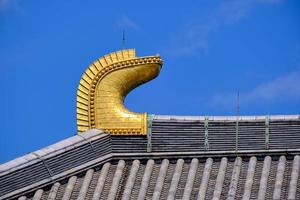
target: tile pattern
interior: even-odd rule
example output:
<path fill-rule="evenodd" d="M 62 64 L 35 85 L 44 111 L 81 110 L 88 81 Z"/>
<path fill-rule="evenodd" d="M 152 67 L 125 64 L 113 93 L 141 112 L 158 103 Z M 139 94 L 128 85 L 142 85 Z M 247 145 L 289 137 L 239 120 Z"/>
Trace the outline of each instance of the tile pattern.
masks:
<path fill-rule="evenodd" d="M 67 179 L 39 189 L 32 193 L 18 198 L 21 199 L 32 199 L 36 200 L 43 199 L 91 199 L 95 200 L 102 199 L 120 199 L 124 200 L 131 199 L 165 199 L 169 200 L 176 199 L 240 199 L 244 200 L 251 199 L 300 199 L 300 178 L 299 174 L 300 166 L 300 155 L 291 156 L 279 155 L 277 156 L 228 157 L 214 158 L 172 159 L 152 160 L 153 159 L 126 161 L 122 160 L 109 162 L 103 165 L 90 169 L 83 173 L 72 176 Z"/>
<path fill-rule="evenodd" d="M 270 116 L 266 125 L 266 116 L 242 116 L 239 121 L 238 148 L 236 152 L 236 117 L 204 117 L 172 116 L 155 116 L 152 125 L 152 136 L 151 140 L 144 136 L 126 137 L 119 137 L 106 134 L 98 130 L 92 130 L 80 135 L 74 136 L 55 144 L 9 162 L 0 166 L 0 199 L 26 194 L 27 198 L 44 199 L 112 199 L 116 197 L 124 199 L 192 199 L 270 199 L 279 197 L 285 199 L 290 195 L 290 199 L 300 199 L 298 185 L 299 167 L 297 159 L 294 167 L 292 155 L 298 154 L 300 150 L 300 116 Z M 150 140 L 152 147 L 152 152 L 147 152 L 147 144 Z M 119 165 L 112 160 L 123 160 Z M 233 159 L 237 154 L 243 158 Z M 223 155 L 224 158 L 217 159 L 218 155 Z M 263 157 L 269 155 L 273 158 L 266 157 L 265 162 Z M 166 158 L 170 160 L 154 160 Z M 287 157 L 279 157 L 283 154 Z M 212 157 L 206 161 L 206 157 Z M 140 159 L 130 163 L 135 159 Z"/>

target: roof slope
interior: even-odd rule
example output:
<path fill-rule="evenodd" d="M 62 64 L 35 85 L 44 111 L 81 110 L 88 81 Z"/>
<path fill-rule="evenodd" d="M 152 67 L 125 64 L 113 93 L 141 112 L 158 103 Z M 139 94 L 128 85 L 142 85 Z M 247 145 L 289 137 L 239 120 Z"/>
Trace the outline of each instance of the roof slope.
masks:
<path fill-rule="evenodd" d="M 125 199 L 214 199 L 288 199 L 300 199 L 300 189 L 298 184 L 299 176 L 300 156 L 287 156 L 271 156 L 234 157 L 211 158 L 175 159 L 152 160 L 154 159 L 128 161 L 120 160 L 117 162 L 107 162 L 101 167 L 92 168 L 83 173 L 71 177 L 67 180 L 57 182 L 45 188 L 37 190 L 30 199 Z M 27 199 L 23 197 L 20 199 Z"/>
<path fill-rule="evenodd" d="M 155 116 L 151 122 L 147 136 L 113 136 L 96 129 L 69 138 L 53 145 L 0 165 L 0 199 L 26 198 L 43 199 L 54 199 L 54 194 L 59 199 L 85 199 L 91 199 L 95 195 L 95 199 L 129 199 L 136 199 L 140 195 L 144 195 L 146 199 L 165 199 L 169 196 L 178 199 L 196 199 L 197 195 L 206 196 L 202 199 L 210 199 L 214 196 L 223 199 L 230 197 L 238 199 L 260 198 L 266 190 L 266 199 L 272 199 L 273 195 L 285 199 L 290 195 L 291 199 L 300 199 L 299 161 L 300 147 L 300 117 L 296 116 L 267 116 L 215 117 Z M 100 176 L 106 170 L 108 175 Z M 149 178 L 149 185 L 145 184 Z"/>

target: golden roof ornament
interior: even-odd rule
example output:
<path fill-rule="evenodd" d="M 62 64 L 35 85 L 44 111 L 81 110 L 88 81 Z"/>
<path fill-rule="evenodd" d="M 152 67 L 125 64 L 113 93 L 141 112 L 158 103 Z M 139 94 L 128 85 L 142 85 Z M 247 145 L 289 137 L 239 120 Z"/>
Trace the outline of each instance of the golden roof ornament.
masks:
<path fill-rule="evenodd" d="M 101 129 L 113 135 L 147 135 L 147 113 L 137 113 L 129 111 L 124 105 L 124 99 L 129 92 L 140 85 L 153 79 L 159 74 L 163 61 L 159 56 L 136 57 L 135 50 L 133 49 L 128 49 L 111 53 L 100 58 L 90 65 L 83 75 L 80 81 L 77 94 L 77 124 L 79 133 L 87 130 L 93 128 Z"/>

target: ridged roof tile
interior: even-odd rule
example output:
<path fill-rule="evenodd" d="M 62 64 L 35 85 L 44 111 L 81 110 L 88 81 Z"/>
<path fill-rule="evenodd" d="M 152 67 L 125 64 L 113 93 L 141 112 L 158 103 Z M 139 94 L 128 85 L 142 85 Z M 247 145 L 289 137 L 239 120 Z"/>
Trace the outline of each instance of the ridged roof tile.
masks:
<path fill-rule="evenodd" d="M 233 199 L 300 199 L 300 120 L 298 115 L 294 116 L 264 116 L 254 117 L 244 116 L 239 118 L 238 129 L 238 142 L 236 138 L 236 117 L 207 117 L 156 116 L 152 122 L 151 137 L 136 136 L 132 137 L 125 136 L 121 137 L 108 135 L 99 130 L 94 130 L 72 137 L 50 146 L 4 164 L 0 166 L 0 199 L 14 198 L 25 199 L 120 199 L 124 200 L 135 199 Z M 151 153 L 147 146 L 151 142 Z"/>
<path fill-rule="evenodd" d="M 258 199 L 299 199 L 300 195 L 298 190 L 299 186 L 299 178 L 300 156 L 287 157 L 283 155 L 274 157 L 267 156 L 263 157 L 238 157 L 206 158 L 208 159 L 197 158 L 185 160 L 179 159 L 147 160 L 121 161 L 104 164 L 102 168 L 90 169 L 84 173 L 69 178 L 63 181 L 55 183 L 47 187 L 36 190 L 33 196 L 26 199 L 61 199 L 170 199 Z M 18 199 L 25 199 L 25 197 L 23 196 Z"/>

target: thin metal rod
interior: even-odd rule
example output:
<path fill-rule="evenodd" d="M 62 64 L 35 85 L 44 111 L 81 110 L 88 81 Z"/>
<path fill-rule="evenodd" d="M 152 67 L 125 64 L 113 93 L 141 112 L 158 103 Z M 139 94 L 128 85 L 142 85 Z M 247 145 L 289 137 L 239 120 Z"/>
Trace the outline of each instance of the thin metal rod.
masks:
<path fill-rule="evenodd" d="M 125 49 L 125 45 L 126 41 L 125 36 L 125 30 L 123 30 L 122 37 L 122 48 Z"/>
<path fill-rule="evenodd" d="M 237 113 L 236 128 L 236 138 L 235 151 L 238 151 L 238 143 L 239 127 L 239 122 L 240 110 L 239 95 L 239 91 L 237 91 L 237 111 L 236 115 Z"/>

